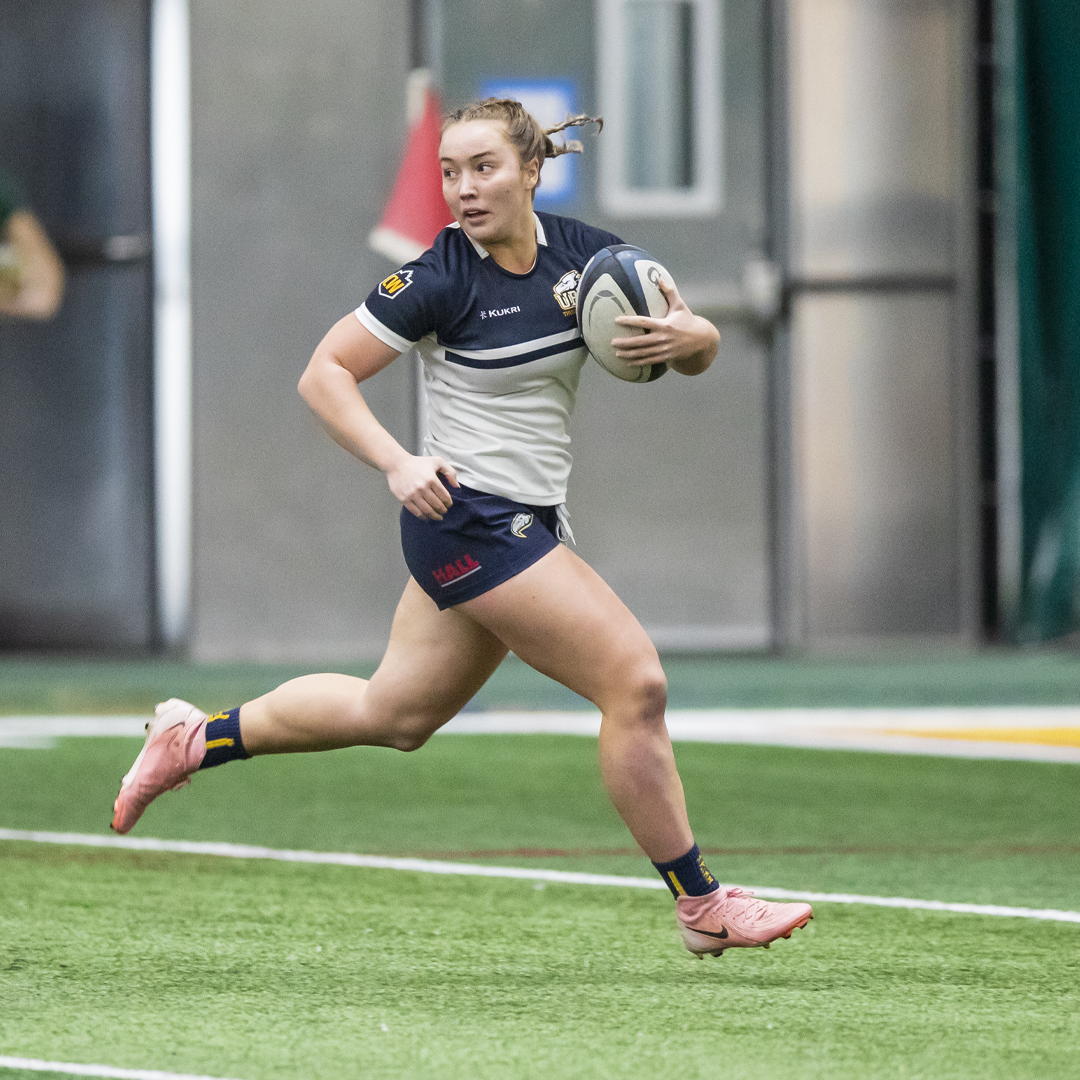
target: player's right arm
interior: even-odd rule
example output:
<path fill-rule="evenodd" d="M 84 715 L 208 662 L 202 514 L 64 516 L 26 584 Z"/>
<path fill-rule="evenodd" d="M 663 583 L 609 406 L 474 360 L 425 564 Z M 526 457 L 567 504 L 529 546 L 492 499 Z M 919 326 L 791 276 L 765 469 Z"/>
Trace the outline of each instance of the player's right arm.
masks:
<path fill-rule="evenodd" d="M 375 417 L 358 389 L 358 384 L 371 377 L 390 364 L 399 354 L 398 350 L 376 338 L 354 315 L 348 315 L 333 326 L 316 348 L 299 382 L 299 393 L 336 442 L 359 459 L 383 472 L 391 492 L 416 517 L 440 520 L 453 502 L 439 475 L 444 475 L 456 487 L 457 483 L 453 468 L 441 458 L 415 456 L 406 451 Z"/>

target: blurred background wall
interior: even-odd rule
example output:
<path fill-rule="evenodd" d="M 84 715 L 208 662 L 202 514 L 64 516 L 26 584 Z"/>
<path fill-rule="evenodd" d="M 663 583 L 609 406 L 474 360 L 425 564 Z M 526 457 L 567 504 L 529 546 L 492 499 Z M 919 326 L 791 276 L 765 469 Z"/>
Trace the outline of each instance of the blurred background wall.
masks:
<path fill-rule="evenodd" d="M 406 573 L 397 546 L 397 506 L 378 476 L 340 451 L 323 433 L 295 391 L 299 375 L 324 331 L 351 311 L 392 267 L 365 243 L 394 178 L 406 128 L 404 84 L 410 61 L 409 5 L 327 0 L 301 5 L 272 0 L 257 7 L 196 0 L 191 5 L 192 290 L 194 439 L 190 648 L 195 657 L 378 656 Z M 413 441 L 412 367 L 402 361 L 366 388 L 376 415 L 405 441 Z"/>
<path fill-rule="evenodd" d="M 792 0 L 787 6 L 785 65 L 788 109 L 785 264 L 790 300 L 787 349 L 791 420 L 789 542 L 792 589 L 786 613 L 790 637 L 812 640 L 857 639 L 866 636 L 978 637 L 980 598 L 977 381 L 975 325 L 975 6 L 948 0 Z"/>
<path fill-rule="evenodd" d="M 0 318 L 0 647 L 78 647 L 94 641 L 121 648 L 143 648 L 155 635 L 152 390 L 151 233 L 149 146 L 149 27 L 144 4 L 129 0 L 102 5 L 6 2 L 0 4 L 0 169 L 23 209 L 30 206 L 51 235 L 66 264 L 65 300 L 59 317 L 46 321 Z M 3 222 L 0 240 L 10 252 L 8 225 Z"/>
<path fill-rule="evenodd" d="M 981 643 L 1010 633 L 1001 584 L 1012 572 L 1019 510 L 996 485 L 1015 471 L 1010 367 L 1007 275 L 995 274 L 999 102 L 1007 95 L 1014 12 L 1006 0 L 600 0 L 513 0 L 493 12 L 482 0 L 431 0 L 390 5 L 348 0 L 225 6 L 204 0 L 43 0 L 27 6 L 4 0 L 4 170 L 16 173 L 79 277 L 85 265 L 138 278 L 133 309 L 118 309 L 118 286 L 80 307 L 80 285 L 49 330 L 3 324 L 5 500 L 0 595 L 3 646 L 177 651 L 200 659 L 377 657 L 406 572 L 397 547 L 396 506 L 380 477 L 352 461 L 320 432 L 295 393 L 296 379 L 321 334 L 396 266 L 367 245 L 394 182 L 407 137 L 406 76 L 423 64 L 448 106 L 485 93 L 517 92 L 553 123 L 566 108 L 604 113 L 608 126 L 562 174 L 546 171 L 538 208 L 581 216 L 648 248 L 670 266 L 691 305 L 721 325 L 723 356 L 706 378 L 628 387 L 589 370 L 579 407 L 571 507 L 581 550 L 632 605 L 662 648 L 706 650 L 922 642 Z M 163 447 L 148 401 L 157 390 L 159 415 L 186 416 L 181 389 L 171 410 L 148 322 L 147 262 L 167 211 L 151 190 L 154 34 L 165 8 L 183 16 L 167 33 L 183 36 L 186 165 L 190 348 L 176 360 L 191 397 L 190 441 Z M 378 416 L 408 445 L 415 440 L 417 416 L 413 362 L 405 357 L 363 388 Z M 132 192 L 133 219 L 74 226 L 89 191 Z M 58 140 L 47 110 L 74 109 L 73 100 L 119 125 L 99 155 L 88 154 L 95 125 L 73 121 Z M 73 8 L 85 18 L 97 50 L 63 53 Z M 155 512 L 153 493 L 178 460 L 188 488 Z M 44 85 L 28 71 L 68 71 Z M 58 175 L 68 176 L 66 204 L 54 195 Z M 95 364 L 108 374 L 83 387 Z"/>

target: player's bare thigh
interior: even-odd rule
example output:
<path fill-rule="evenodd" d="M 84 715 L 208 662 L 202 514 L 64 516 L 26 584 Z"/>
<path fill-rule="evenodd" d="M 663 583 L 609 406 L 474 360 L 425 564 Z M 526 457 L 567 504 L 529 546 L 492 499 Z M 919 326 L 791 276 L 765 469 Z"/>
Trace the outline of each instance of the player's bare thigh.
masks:
<path fill-rule="evenodd" d="M 241 707 L 241 723 L 245 746 L 249 754 L 319 751 L 359 745 L 380 745 L 408 751 L 420 747 L 432 733 L 456 715 L 492 673 L 507 652 L 495 636 L 474 621 L 455 611 L 442 612 L 411 579 L 398 605 L 385 655 L 371 680 L 335 673 L 311 674 L 292 679 Z"/>
<path fill-rule="evenodd" d="M 490 630 L 456 609 L 441 610 L 410 577 L 395 614 L 387 649 L 360 702 L 365 721 L 384 725 L 392 737 L 387 742 L 402 749 L 414 749 L 457 714 L 485 683 L 507 653 L 507 648 Z"/>
<path fill-rule="evenodd" d="M 605 581 L 589 565 L 564 546 L 559 546 L 516 576 L 457 608 L 485 627 L 525 662 L 581 694 L 606 712 L 609 708 L 640 707 L 651 713 L 662 712 L 666 699 L 666 683 L 656 650 L 640 623 Z"/>

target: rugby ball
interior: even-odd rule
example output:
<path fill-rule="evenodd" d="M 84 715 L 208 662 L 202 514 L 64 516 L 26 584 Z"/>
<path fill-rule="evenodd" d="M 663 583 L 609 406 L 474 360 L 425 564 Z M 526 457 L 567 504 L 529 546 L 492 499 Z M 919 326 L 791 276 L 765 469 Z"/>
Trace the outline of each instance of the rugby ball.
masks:
<path fill-rule="evenodd" d="M 672 278 L 668 271 L 643 249 L 630 245 L 612 245 L 599 250 L 584 267 L 578 287 L 577 314 L 578 326 L 589 353 L 610 374 L 629 382 L 650 382 L 662 376 L 668 369 L 665 363 L 634 366 L 616 356 L 611 339 L 646 333 L 643 329 L 618 325 L 614 319 L 624 315 L 665 316 L 668 310 L 668 303 L 658 284 L 661 279 L 671 285 Z"/>

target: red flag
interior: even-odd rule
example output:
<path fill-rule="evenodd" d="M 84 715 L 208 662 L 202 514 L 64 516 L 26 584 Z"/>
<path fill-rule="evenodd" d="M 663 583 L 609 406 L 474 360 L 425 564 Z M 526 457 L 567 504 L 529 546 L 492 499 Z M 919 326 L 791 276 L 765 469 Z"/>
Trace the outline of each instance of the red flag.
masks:
<path fill-rule="evenodd" d="M 406 148 L 393 190 L 378 226 L 371 232 L 368 243 L 372 248 L 397 263 L 409 262 L 430 247 L 439 231 L 454 220 L 443 198 L 438 157 L 442 118 L 441 103 L 425 72 L 414 72 L 414 86 L 419 97 L 419 105 L 410 126 Z"/>

